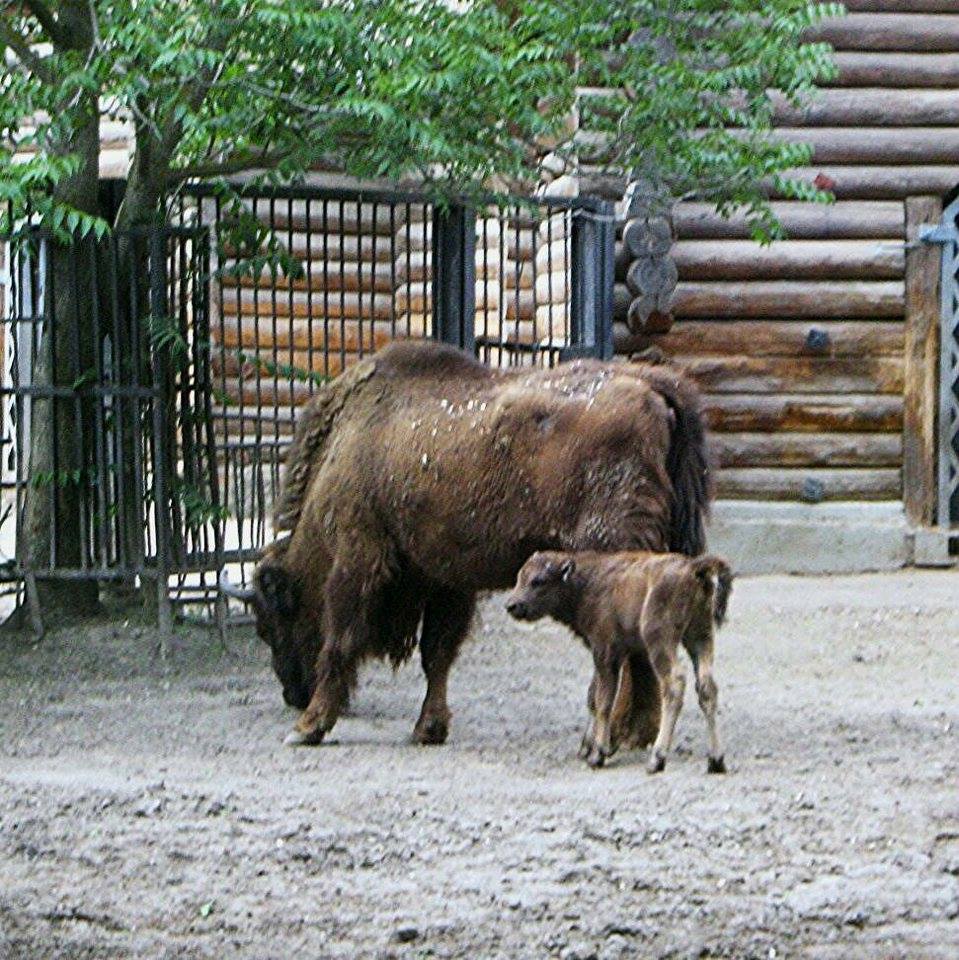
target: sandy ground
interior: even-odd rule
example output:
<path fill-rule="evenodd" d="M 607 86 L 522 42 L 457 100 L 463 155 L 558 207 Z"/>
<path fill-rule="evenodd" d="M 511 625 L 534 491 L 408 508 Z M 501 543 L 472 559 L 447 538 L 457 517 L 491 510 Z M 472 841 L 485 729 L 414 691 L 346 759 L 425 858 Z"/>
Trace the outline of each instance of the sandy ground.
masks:
<path fill-rule="evenodd" d="M 448 746 L 424 749 L 407 743 L 424 685 L 415 663 L 393 674 L 377 663 L 365 670 L 352 715 L 342 720 L 331 743 L 308 750 L 280 746 L 294 715 L 283 708 L 263 650 L 245 634 L 234 634 L 227 655 L 209 633 L 185 632 L 171 665 L 152 658 L 154 637 L 140 625 L 115 621 L 57 633 L 37 649 L 24 638 L 0 637 L 0 958 L 317 958 L 336 957 L 591 958 L 682 957 L 951 958 L 959 957 L 959 579 L 949 572 L 832 579 L 757 578 L 737 583 L 729 626 L 719 635 L 718 673 L 729 775 L 706 777 L 704 727 L 691 694 L 680 722 L 678 749 L 663 774 L 649 778 L 635 752 L 594 773 L 575 759 L 589 671 L 586 653 L 556 626 L 517 627 L 500 612 L 501 598 L 489 601 L 452 679 L 454 725 Z"/>

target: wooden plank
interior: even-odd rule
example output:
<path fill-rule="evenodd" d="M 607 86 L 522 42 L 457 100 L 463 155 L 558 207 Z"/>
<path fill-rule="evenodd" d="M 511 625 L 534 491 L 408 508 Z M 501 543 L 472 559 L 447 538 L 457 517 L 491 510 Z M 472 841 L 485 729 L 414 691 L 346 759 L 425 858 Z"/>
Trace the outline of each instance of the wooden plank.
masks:
<path fill-rule="evenodd" d="M 932 524 L 936 517 L 937 477 L 936 421 L 938 402 L 938 376 L 940 300 L 940 247 L 930 244 L 917 243 L 907 253 L 906 277 L 904 423 L 903 428 L 904 455 L 903 492 L 907 517 L 916 524 Z M 933 197 L 916 197 L 906 201 L 908 239 L 915 240 L 921 225 L 939 223 L 942 213 L 941 200 Z"/>
<path fill-rule="evenodd" d="M 851 433 L 839 434 L 817 433 L 715 433 L 710 435 L 710 445 L 715 463 L 722 468 L 771 467 L 900 467 L 902 463 L 902 437 L 891 433 Z"/>
<path fill-rule="evenodd" d="M 949 165 L 918 164 L 906 166 L 851 165 L 841 166 L 830 165 L 795 168 L 784 172 L 784 176 L 816 183 L 841 200 L 902 200 L 911 195 L 946 195 L 959 183 L 959 165 Z"/>
<path fill-rule="evenodd" d="M 807 33 L 808 39 L 825 41 L 837 49 L 910 51 L 927 52 L 959 51 L 959 15 L 891 13 L 886 14 L 864 13 L 853 13 L 843 17 L 826 20 Z"/>
<path fill-rule="evenodd" d="M 846 87 L 949 88 L 959 87 L 959 53 L 918 53 L 849 51 L 834 53 L 834 60 L 838 70 L 838 77 L 831 83 Z"/>
<path fill-rule="evenodd" d="M 716 470 L 716 493 L 718 497 L 737 499 L 802 500 L 817 502 L 821 500 L 898 500 L 901 494 L 901 470 L 885 468 L 851 469 L 825 469 L 735 468 Z"/>
<path fill-rule="evenodd" d="M 633 336 L 624 324 L 618 322 L 613 329 L 616 353 L 631 353 L 655 346 L 670 355 L 719 355 L 778 356 L 782 357 L 805 356 L 856 357 L 881 356 L 902 357 L 904 345 L 904 324 L 900 322 L 831 320 L 815 321 L 776 320 L 772 321 L 734 319 L 718 321 L 683 321 L 676 324 L 669 333 L 653 336 Z"/>
<path fill-rule="evenodd" d="M 896 357 L 850 357 L 834 358 L 812 357 L 761 357 L 734 355 L 730 356 L 674 356 L 674 361 L 694 378 L 702 390 L 712 393 L 841 393 L 852 392 L 901 394 L 903 389 L 903 359 Z"/>
<path fill-rule="evenodd" d="M 905 236 L 903 203 L 895 201 L 873 201 L 839 202 L 830 205 L 780 201 L 772 203 L 772 209 L 790 239 L 838 240 L 843 239 L 901 239 Z M 676 237 L 681 240 L 708 239 L 748 239 L 750 234 L 745 217 L 741 212 L 728 219 L 720 216 L 712 205 L 699 203 L 680 203 L 673 210 L 673 221 Z"/>
<path fill-rule="evenodd" d="M 892 89 L 879 87 L 872 89 L 827 89 L 815 91 L 801 107 L 793 106 L 783 95 L 773 94 L 775 123 L 784 127 L 801 127 L 812 126 L 835 127 L 846 125 L 863 128 L 878 127 L 903 127 L 954 126 L 959 124 L 959 100 L 954 91 L 937 89 Z"/>
<path fill-rule="evenodd" d="M 813 162 L 819 164 L 951 164 L 959 157 L 959 127 L 852 127 L 777 127 L 772 138 L 782 142 L 811 145 L 814 151 Z"/>
<path fill-rule="evenodd" d="M 884 318 L 901 317 L 903 313 L 904 294 L 903 283 L 894 281 L 874 282 L 833 281 L 827 282 L 775 281 L 741 282 L 687 282 L 677 285 L 674 312 L 677 317 L 728 317 L 732 318 L 779 317 L 801 318 L 812 317 Z"/>
<path fill-rule="evenodd" d="M 780 394 L 776 395 L 705 395 L 704 404 L 711 429 L 721 431 L 773 432 L 778 431 L 817 432 L 899 432 L 902 426 L 903 398 L 895 395 L 817 395 Z"/>
<path fill-rule="evenodd" d="M 905 252 L 901 241 L 858 240 L 802 240 L 782 241 L 763 247 L 750 241 L 731 240 L 691 241 L 675 242 L 671 254 L 682 280 L 838 279 L 898 279 L 903 277 L 905 265 Z"/>

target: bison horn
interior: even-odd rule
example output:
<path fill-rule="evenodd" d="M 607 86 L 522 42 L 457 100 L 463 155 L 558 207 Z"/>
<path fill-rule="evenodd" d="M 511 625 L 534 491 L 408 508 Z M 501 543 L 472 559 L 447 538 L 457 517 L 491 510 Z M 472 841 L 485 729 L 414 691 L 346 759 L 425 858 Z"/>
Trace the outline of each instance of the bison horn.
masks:
<path fill-rule="evenodd" d="M 218 579 L 218 584 L 219 592 L 224 595 L 241 601 L 245 603 L 249 603 L 253 600 L 255 593 L 254 589 L 249 587 L 245 588 L 231 584 L 225 571 L 222 571 Z"/>

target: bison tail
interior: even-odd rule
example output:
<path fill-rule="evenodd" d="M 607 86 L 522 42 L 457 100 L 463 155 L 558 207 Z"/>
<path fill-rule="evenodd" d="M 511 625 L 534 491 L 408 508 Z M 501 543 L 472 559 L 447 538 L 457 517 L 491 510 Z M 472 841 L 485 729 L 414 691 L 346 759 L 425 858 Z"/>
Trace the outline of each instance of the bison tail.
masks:
<path fill-rule="evenodd" d="M 723 559 L 712 556 L 706 556 L 693 561 L 693 569 L 696 576 L 704 580 L 715 576 L 715 588 L 712 592 L 712 614 L 714 623 L 717 627 L 722 626 L 726 619 L 728 604 L 733 582 L 733 575 L 729 564 Z"/>
<path fill-rule="evenodd" d="M 673 369 L 666 365 L 649 367 L 648 378 L 651 385 L 667 404 L 672 417 L 670 444 L 667 460 L 667 470 L 673 491 L 673 497 L 670 530 L 670 551 L 696 557 L 706 549 L 705 527 L 712 495 L 712 478 L 707 447 L 705 424 L 698 393 L 692 385 Z"/>

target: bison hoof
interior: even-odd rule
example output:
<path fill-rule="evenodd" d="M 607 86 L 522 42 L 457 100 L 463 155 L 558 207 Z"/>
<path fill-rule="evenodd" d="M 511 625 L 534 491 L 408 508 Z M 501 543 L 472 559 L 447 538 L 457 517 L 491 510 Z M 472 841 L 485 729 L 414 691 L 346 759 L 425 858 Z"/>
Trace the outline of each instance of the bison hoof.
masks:
<path fill-rule="evenodd" d="M 648 760 L 646 766 L 646 772 L 649 774 L 655 774 L 663 771 L 666 764 L 666 757 L 653 751 Z"/>
<path fill-rule="evenodd" d="M 414 742 L 424 745 L 441 745 L 445 743 L 448 735 L 448 721 L 438 717 L 432 717 L 419 722 L 414 729 L 413 736 Z"/>
<path fill-rule="evenodd" d="M 718 757 L 708 757 L 707 766 L 707 774 L 725 774 L 727 771 L 723 755 Z"/>
<path fill-rule="evenodd" d="M 586 762 L 592 769 L 598 769 L 604 766 L 608 755 L 598 746 L 594 745 L 588 753 L 586 757 Z"/>
<path fill-rule="evenodd" d="M 304 731 L 294 728 L 284 739 L 284 744 L 288 746 L 312 746 L 320 744 L 324 740 L 325 732 L 321 729 L 317 729 L 309 731 Z"/>

